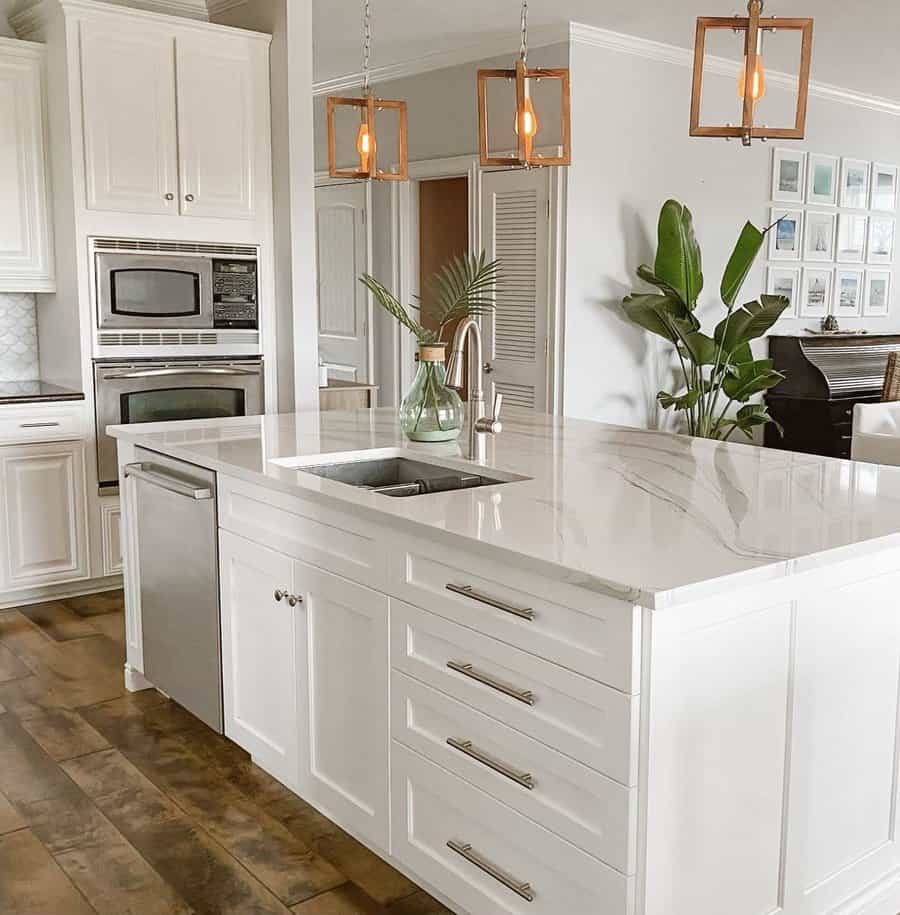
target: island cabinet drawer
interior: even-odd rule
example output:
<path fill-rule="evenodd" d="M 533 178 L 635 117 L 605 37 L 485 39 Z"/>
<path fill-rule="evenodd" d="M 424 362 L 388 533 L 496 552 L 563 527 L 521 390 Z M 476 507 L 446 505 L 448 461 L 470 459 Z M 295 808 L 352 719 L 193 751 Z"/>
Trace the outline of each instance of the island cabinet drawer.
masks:
<path fill-rule="evenodd" d="M 636 785 L 638 713 L 639 697 L 628 695 L 438 616 L 396 600 L 391 603 L 391 651 L 393 668 L 421 681 L 628 786 Z"/>
<path fill-rule="evenodd" d="M 442 768 L 395 742 L 392 746 L 392 854 L 413 872 L 473 915 L 633 915 L 635 878 L 623 875 Z"/>
<path fill-rule="evenodd" d="M 637 789 L 627 787 L 517 731 L 395 670 L 391 680 L 391 728 L 393 738 L 413 749 L 618 870 L 631 875 L 635 870 L 635 848 Z"/>
<path fill-rule="evenodd" d="M 218 480 L 218 515 L 220 527 L 327 571 L 335 573 L 368 586 L 386 590 L 386 578 L 383 538 L 378 538 L 376 529 L 365 522 L 307 499 L 303 499 L 220 474 Z"/>
<path fill-rule="evenodd" d="M 558 581 L 479 556 L 476 552 L 451 550 L 422 541 L 394 540 L 391 589 L 398 597 L 628 693 L 639 692 L 640 638 L 641 613 L 633 604 Z"/>
<path fill-rule="evenodd" d="M 36 404 L 20 406 L 0 406 L 0 443 L 5 444 L 81 439 L 85 435 L 84 407 L 83 403 L 78 402 L 73 404 Z"/>

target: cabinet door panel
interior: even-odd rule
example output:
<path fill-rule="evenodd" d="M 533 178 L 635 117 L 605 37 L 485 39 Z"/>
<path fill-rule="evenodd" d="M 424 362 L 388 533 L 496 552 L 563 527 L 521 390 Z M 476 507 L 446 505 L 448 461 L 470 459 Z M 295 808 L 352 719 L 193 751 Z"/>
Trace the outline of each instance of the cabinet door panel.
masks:
<path fill-rule="evenodd" d="M 176 52 L 178 76 L 178 125 L 181 189 L 181 213 L 194 216 L 250 218 L 254 216 L 253 189 L 259 177 L 255 174 L 254 157 L 256 131 L 264 129 L 255 104 L 253 47 L 244 39 L 186 35 L 177 37 Z"/>
<path fill-rule="evenodd" d="M 177 213 L 177 175 L 174 40 L 170 32 L 151 28 L 143 21 L 136 29 L 123 29 L 118 19 L 113 23 L 86 21 L 81 23 L 81 58 L 87 207 L 93 209 L 162 214 Z"/>
<path fill-rule="evenodd" d="M 4 526 L 5 546 L 2 590 L 15 590 L 82 579 L 88 576 L 86 538 L 86 492 L 83 445 L 79 442 L 40 445 L 16 446 L 0 449 L 0 480 L 5 508 Z"/>
<path fill-rule="evenodd" d="M 296 708 L 295 631 L 298 611 L 285 600 L 275 601 L 274 590 L 291 591 L 291 562 L 287 557 L 224 531 L 219 531 L 222 657 L 225 734 L 250 753 L 257 764 L 291 787 L 297 784 L 297 740 L 298 724 Z"/>
<path fill-rule="evenodd" d="M 308 693 L 301 706 L 308 709 L 309 752 L 302 771 L 303 793 L 332 819 L 386 851 L 388 844 L 388 598 L 381 594 L 298 562 L 295 563 L 295 593 L 302 595 L 306 627 L 305 645 L 299 651 L 301 687 Z"/>

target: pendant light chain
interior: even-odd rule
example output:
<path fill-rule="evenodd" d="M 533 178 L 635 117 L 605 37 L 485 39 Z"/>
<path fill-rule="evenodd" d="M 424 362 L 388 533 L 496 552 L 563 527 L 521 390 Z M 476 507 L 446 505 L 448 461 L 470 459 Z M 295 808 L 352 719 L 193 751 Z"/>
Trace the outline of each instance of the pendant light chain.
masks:
<path fill-rule="evenodd" d="M 528 0 L 523 0 L 521 18 L 521 34 L 520 55 L 522 62 L 526 61 L 528 48 L 527 37 Z"/>
<path fill-rule="evenodd" d="M 368 94 L 370 86 L 370 52 L 371 42 L 370 11 L 370 0 L 364 0 L 364 51 L 363 56 L 364 92 Z"/>

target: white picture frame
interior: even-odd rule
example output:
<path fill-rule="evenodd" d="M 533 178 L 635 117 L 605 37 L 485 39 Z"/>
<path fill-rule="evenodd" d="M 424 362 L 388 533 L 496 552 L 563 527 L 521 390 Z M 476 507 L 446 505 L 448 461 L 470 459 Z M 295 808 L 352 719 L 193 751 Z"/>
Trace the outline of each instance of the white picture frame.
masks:
<path fill-rule="evenodd" d="M 790 306 L 781 317 L 792 318 L 799 316 L 799 302 L 801 291 L 801 270 L 800 266 L 794 267 L 769 266 L 767 276 L 767 295 L 783 296 L 789 299 Z"/>
<path fill-rule="evenodd" d="M 871 166 L 870 161 L 847 158 L 843 158 L 842 163 L 840 197 L 840 206 L 844 208 L 857 209 L 867 209 L 869 205 L 869 190 Z"/>
<path fill-rule="evenodd" d="M 822 262 L 833 262 L 835 258 L 836 221 L 836 214 L 832 212 L 827 212 L 808 210 L 805 215 L 804 224 L 803 259 L 807 261 Z"/>
<path fill-rule="evenodd" d="M 897 208 L 898 182 L 898 166 L 874 162 L 872 166 L 872 172 L 870 182 L 870 209 L 879 212 L 895 212 Z"/>
<path fill-rule="evenodd" d="M 834 269 L 813 267 L 804 267 L 803 272 L 799 305 L 799 317 L 826 317 L 829 313 L 832 301 L 831 296 Z"/>
<path fill-rule="evenodd" d="M 835 272 L 833 298 L 832 313 L 839 318 L 853 318 L 862 316 L 862 306 L 864 294 L 864 283 L 865 273 L 864 269 L 838 267 Z"/>
<path fill-rule="evenodd" d="M 775 148 L 773 152 L 772 181 L 772 201 L 795 203 L 802 203 L 804 198 L 806 165 L 806 153 L 798 150 Z"/>
<path fill-rule="evenodd" d="M 839 157 L 815 153 L 809 153 L 807 162 L 806 203 L 812 205 L 837 206 L 838 190 L 840 179 L 840 162 Z"/>
<path fill-rule="evenodd" d="M 888 270 L 866 270 L 863 300 L 863 314 L 868 317 L 885 316 L 889 314 L 891 305 L 892 272 Z"/>
<path fill-rule="evenodd" d="M 896 219 L 890 216 L 872 215 L 869 220 L 869 230 L 867 263 L 878 265 L 889 265 L 893 263 L 896 244 Z"/>
<path fill-rule="evenodd" d="M 836 259 L 838 263 L 859 264 L 865 263 L 869 225 L 869 216 L 861 214 L 842 213 L 838 214 L 838 230 L 836 250 Z"/>
<path fill-rule="evenodd" d="M 770 223 L 773 227 L 769 234 L 769 259 L 779 261 L 799 261 L 802 248 L 804 213 L 802 209 L 785 209 L 771 208 L 770 213 Z"/>

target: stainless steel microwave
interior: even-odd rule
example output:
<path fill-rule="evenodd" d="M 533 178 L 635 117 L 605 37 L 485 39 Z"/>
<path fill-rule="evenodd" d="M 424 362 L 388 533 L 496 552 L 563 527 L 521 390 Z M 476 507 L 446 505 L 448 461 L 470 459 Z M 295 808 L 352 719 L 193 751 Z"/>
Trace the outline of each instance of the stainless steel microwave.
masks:
<path fill-rule="evenodd" d="M 163 329 L 174 330 L 219 329 L 258 329 L 258 262 L 256 258 L 243 258 L 133 252 L 113 252 L 97 251 L 95 255 L 95 278 L 99 329 Z"/>

